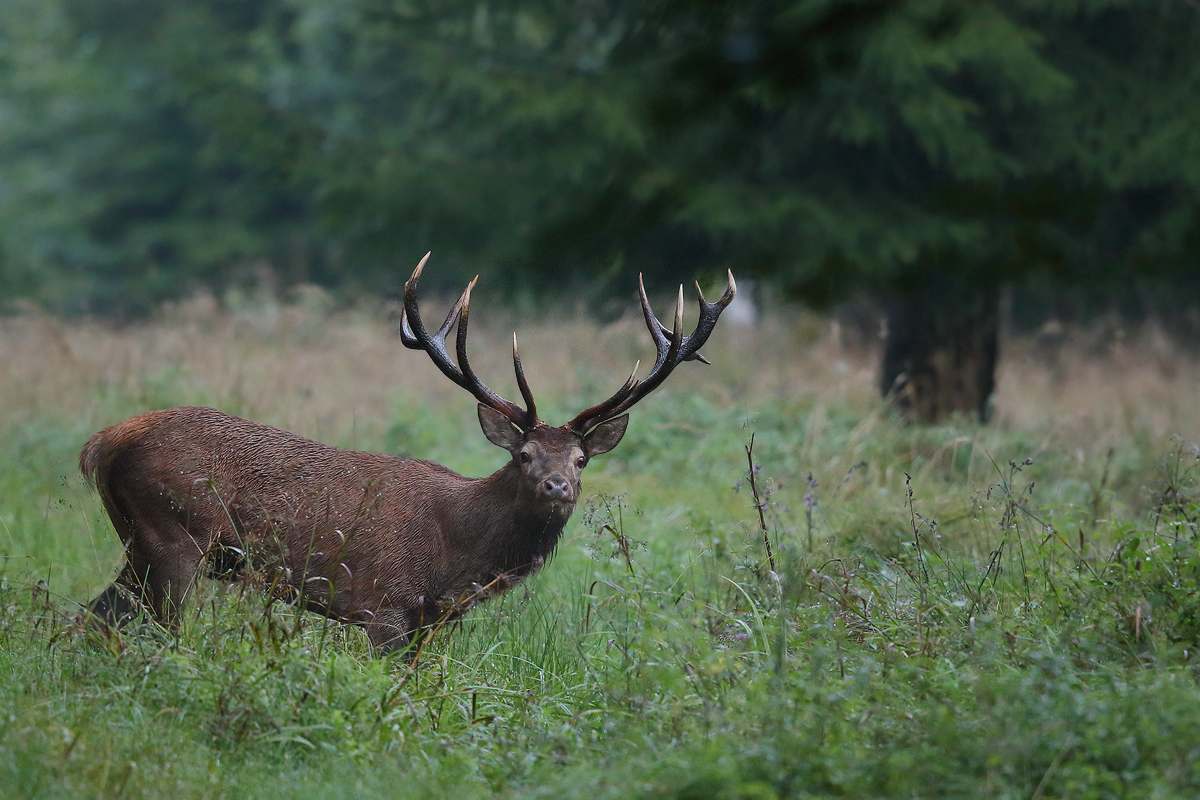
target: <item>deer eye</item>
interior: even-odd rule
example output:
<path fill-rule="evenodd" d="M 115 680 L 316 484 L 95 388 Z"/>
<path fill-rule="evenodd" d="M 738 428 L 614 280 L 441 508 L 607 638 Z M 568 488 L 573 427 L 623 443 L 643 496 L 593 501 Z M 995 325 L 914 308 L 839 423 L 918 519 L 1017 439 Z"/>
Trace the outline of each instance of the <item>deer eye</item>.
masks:
<path fill-rule="evenodd" d="M 587 459 L 584 455 L 576 459 L 576 464 L 579 469 L 583 469 L 587 463 Z"/>
<path fill-rule="evenodd" d="M 528 451 L 521 450 L 518 457 L 521 463 L 529 463 L 531 460 L 531 456 Z"/>

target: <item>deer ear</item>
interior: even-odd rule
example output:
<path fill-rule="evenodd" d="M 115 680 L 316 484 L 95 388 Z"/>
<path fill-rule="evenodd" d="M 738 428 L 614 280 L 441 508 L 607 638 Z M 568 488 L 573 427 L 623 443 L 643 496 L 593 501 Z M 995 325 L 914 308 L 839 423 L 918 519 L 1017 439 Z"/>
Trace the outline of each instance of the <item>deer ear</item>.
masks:
<path fill-rule="evenodd" d="M 585 436 L 582 447 L 586 456 L 590 457 L 608 452 L 617 445 L 625 433 L 629 419 L 628 413 L 602 423 Z"/>
<path fill-rule="evenodd" d="M 481 427 L 485 435 L 490 442 L 513 453 L 520 448 L 523 442 L 523 435 L 513 426 L 505 415 L 483 404 L 478 404 L 478 416 Z"/>

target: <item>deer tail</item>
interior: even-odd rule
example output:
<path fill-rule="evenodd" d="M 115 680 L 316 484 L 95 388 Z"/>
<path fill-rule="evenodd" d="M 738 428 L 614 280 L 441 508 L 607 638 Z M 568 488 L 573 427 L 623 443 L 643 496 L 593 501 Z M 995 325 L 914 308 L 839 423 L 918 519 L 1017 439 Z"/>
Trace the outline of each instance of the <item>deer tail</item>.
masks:
<path fill-rule="evenodd" d="M 88 483 L 94 487 L 100 486 L 111 462 L 112 456 L 112 448 L 108 446 L 107 435 L 108 431 L 104 430 L 93 435 L 85 444 L 80 454 L 79 464 L 81 472 Z"/>
<path fill-rule="evenodd" d="M 79 465 L 84 478 L 93 486 L 102 489 L 107 482 L 113 460 L 124 447 L 136 441 L 155 420 L 158 415 L 152 412 L 131 418 L 95 433 L 86 443 L 80 453 Z"/>

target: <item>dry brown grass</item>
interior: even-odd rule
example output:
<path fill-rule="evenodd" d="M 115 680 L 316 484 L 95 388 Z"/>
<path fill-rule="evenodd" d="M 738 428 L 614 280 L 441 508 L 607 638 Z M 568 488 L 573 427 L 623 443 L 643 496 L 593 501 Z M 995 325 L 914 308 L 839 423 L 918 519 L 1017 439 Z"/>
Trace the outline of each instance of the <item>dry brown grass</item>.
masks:
<path fill-rule="evenodd" d="M 99 402 L 104 397 L 126 398 L 126 404 L 206 403 L 315 437 L 341 440 L 378 431 L 397 404 L 459 406 L 469 416 L 472 400 L 438 374 L 427 358 L 402 348 L 382 306 L 330 313 L 322 302 L 258 302 L 230 312 L 203 298 L 164 310 L 155 321 L 120 328 L 94 321 L 65 321 L 33 313 L 0 320 L 0 423 L 16 424 L 40 417 L 75 417 L 89 430 L 113 423 L 114 403 Z M 1152 327 L 1102 341 L 1077 332 L 1050 342 L 1030 336 L 1004 342 L 996 401 L 996 427 L 1023 430 L 1084 449 L 1088 457 L 1131 436 L 1164 439 L 1175 432 L 1194 440 L 1200 433 L 1200 362 Z M 715 404 L 753 409 L 778 402 L 807 412 L 838 406 L 866 416 L 879 407 L 875 386 L 878 347 L 843 345 L 827 319 L 792 309 L 778 309 L 753 326 L 720 325 L 705 350 L 716 366 L 681 369 L 659 395 L 699 394 Z M 604 326 L 584 318 L 514 318 L 479 297 L 473 310 L 470 350 L 476 371 L 499 393 L 516 397 L 509 352 L 511 330 L 518 329 L 526 371 L 542 406 L 565 414 L 577 404 L 594 402 L 618 386 L 637 357 L 646 365 L 653 357 L 642 322 L 631 314 Z M 432 298 L 425 301 L 429 318 L 440 317 L 449 300 Z"/>
<path fill-rule="evenodd" d="M 997 397 L 998 421 L 1006 427 L 1042 431 L 1056 430 L 1062 438 L 1109 445 L 1129 435 L 1164 438 L 1177 433 L 1194 442 L 1200 434 L 1200 365 L 1195 353 L 1176 344 L 1153 324 L 1129 332 L 1116 331 L 1116 335 L 1073 331 L 1049 341 L 1037 336 L 1019 337 L 1003 347 Z"/>
<path fill-rule="evenodd" d="M 202 298 L 167 310 L 152 322 L 119 328 L 93 321 L 66 321 L 34 314 L 0 320 L 0 419 L 12 422 L 43 414 L 80 416 L 99 426 L 116 420 L 99 419 L 96 398 L 105 393 L 135 398 L 145 394 L 148 381 L 180 402 L 210 402 L 261 420 L 312 435 L 342 430 L 346 424 L 386 418 L 392 402 L 471 405 L 470 398 L 441 376 L 426 357 L 403 348 L 382 306 L 329 314 L 300 305 L 261 304 L 231 313 Z M 839 349 L 814 317 L 780 314 L 751 329 L 720 325 L 704 351 L 718 367 L 682 369 L 670 380 L 671 393 L 698 392 L 720 404 L 760 402 L 762 398 L 785 397 L 868 404 L 872 393 L 871 356 Z M 509 343 L 513 328 L 518 329 L 523 363 L 540 402 L 550 407 L 570 401 L 594 402 L 620 385 L 637 358 L 644 374 L 654 355 L 641 320 L 631 315 L 603 327 L 583 318 L 505 319 L 478 299 L 472 315 L 470 350 L 473 368 L 498 392 L 516 398 Z M 450 305 L 446 299 L 425 301 L 431 319 Z"/>

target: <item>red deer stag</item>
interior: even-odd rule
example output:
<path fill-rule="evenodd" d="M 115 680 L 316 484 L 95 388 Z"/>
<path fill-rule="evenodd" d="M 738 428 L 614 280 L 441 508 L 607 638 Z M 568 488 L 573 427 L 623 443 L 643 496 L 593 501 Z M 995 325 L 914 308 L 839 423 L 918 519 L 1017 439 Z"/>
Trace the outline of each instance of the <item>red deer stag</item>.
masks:
<path fill-rule="evenodd" d="M 230 579 L 248 567 L 266 570 L 291 601 L 340 621 L 363 625 L 372 643 L 383 652 L 407 646 L 419 631 L 459 614 L 474 602 L 508 588 L 539 568 L 554 550 L 581 492 L 580 474 L 591 458 L 615 448 L 626 429 L 628 409 L 660 385 L 681 361 L 704 360 L 698 351 L 737 292 L 731 272 L 725 294 L 713 304 L 700 297 L 700 319 L 692 335 L 682 335 L 682 286 L 670 330 L 656 320 L 642 286 L 639 300 L 658 354 L 648 377 L 638 381 L 635 371 L 610 399 L 587 409 L 559 428 L 540 421 L 513 339 L 513 360 L 524 409 L 494 393 L 474 375 L 465 352 L 472 280 L 437 331 L 429 335 L 418 313 L 417 288 L 428 253 L 406 283 L 400 329 L 404 346 L 425 351 L 444 375 L 478 399 L 478 418 L 487 440 L 510 452 L 512 460 L 488 478 L 465 478 L 434 462 L 340 449 L 208 408 L 188 407 L 144 413 L 96 433 L 79 456 L 82 473 L 97 489 L 125 548 L 126 563 L 115 582 L 90 603 L 89 611 L 107 624 L 120 625 L 144 606 L 160 623 L 175 625 L 186 594 L 199 573 Z M 457 364 L 446 350 L 446 336 L 457 321 Z"/>

